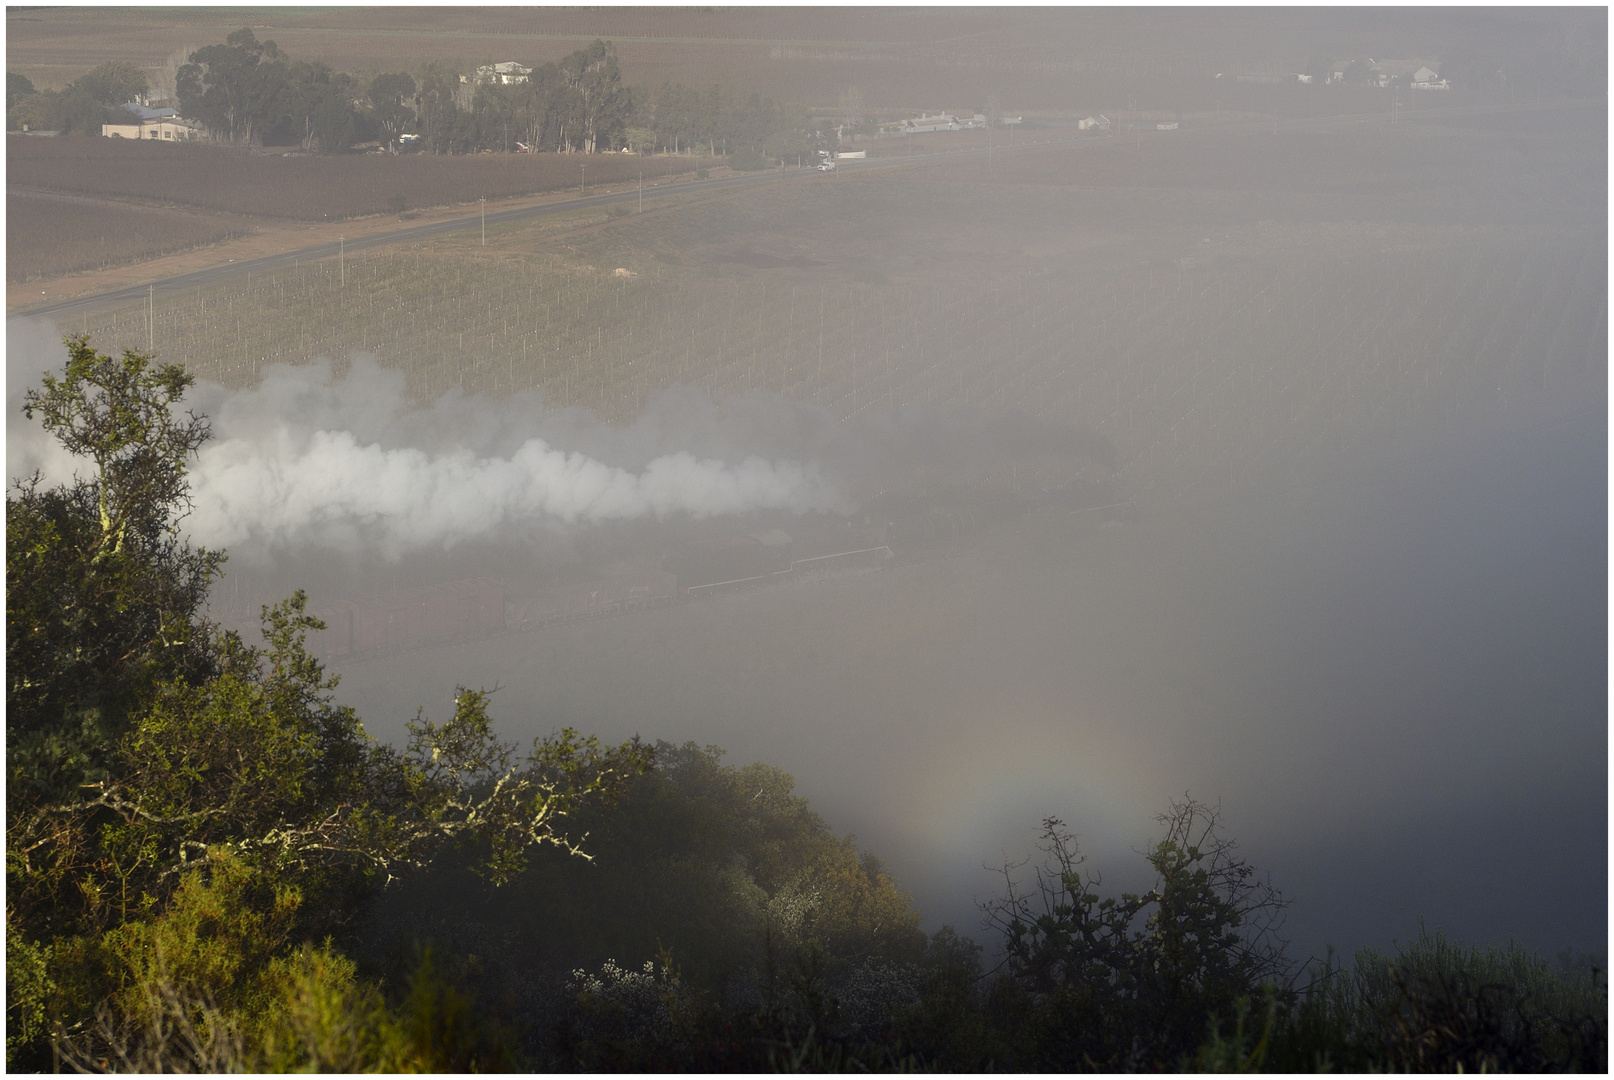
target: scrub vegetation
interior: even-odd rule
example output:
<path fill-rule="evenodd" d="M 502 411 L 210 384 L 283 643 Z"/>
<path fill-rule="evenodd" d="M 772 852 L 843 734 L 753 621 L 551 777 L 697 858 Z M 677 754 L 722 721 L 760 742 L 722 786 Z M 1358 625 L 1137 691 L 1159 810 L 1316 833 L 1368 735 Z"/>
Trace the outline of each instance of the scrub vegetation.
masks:
<path fill-rule="evenodd" d="M 206 623 L 198 614 L 225 555 L 188 546 L 173 527 L 187 502 L 186 461 L 210 435 L 207 418 L 173 410 L 191 378 L 132 350 L 114 360 L 71 338 L 67 370 L 28 395 L 26 409 L 94 471 L 64 489 L 23 480 L 7 503 L 8 1068 L 41 1068 L 53 1061 L 92 1071 L 891 1068 L 996 1069 L 1348 1068 L 1605 1069 L 1607 988 L 1600 968 L 1558 972 L 1516 950 L 1473 953 L 1428 936 L 1394 957 L 1363 951 L 1348 972 L 1326 963 L 1297 989 L 1279 935 L 1286 899 L 1239 853 L 1214 808 L 1186 799 L 1162 813 L 1147 892 L 1107 894 L 1060 821 L 1045 822 L 1046 863 L 1026 877 L 1008 865 L 1002 895 L 984 907 L 1002 959 L 986 971 L 979 947 L 947 927 L 927 937 L 911 904 L 875 856 L 831 832 L 780 769 L 725 766 L 720 749 L 631 742 L 612 748 L 566 729 L 522 754 L 493 734 L 487 693 L 462 689 L 449 722 L 417 721 L 405 751 L 370 741 L 302 640 L 315 627 L 300 593 L 264 614 L 265 650 Z"/>
<path fill-rule="evenodd" d="M 9 11 L 8 116 L 67 137 L 8 136 L 9 279 L 19 283 L 187 250 L 248 232 L 539 194 L 731 167 L 809 174 L 597 205 L 451 235 L 224 277 L 63 316 L 67 362 L 16 401 L 81 470 L 11 478 L 7 499 L 7 1068 L 17 1071 L 1607 1071 L 1606 837 L 1582 808 L 1606 800 L 1606 612 L 1593 584 L 1606 578 L 1606 46 L 1576 14 L 603 9 L 276 12 L 273 34 L 208 10 Z M 444 644 L 321 661 L 323 604 L 496 575 L 502 620 Z M 526 485 L 530 445 L 630 487 L 658 460 L 698 466 L 680 509 L 563 528 L 492 498 L 490 478 Z M 190 541 L 215 423 L 236 464 L 300 465 L 314 525 L 214 552 Z M 821 469 L 848 509 L 713 511 L 738 460 Z M 147 91 L 209 119 L 219 146 L 87 139 L 117 103 Z M 1311 43 L 1371 38 L 1410 57 L 1441 44 L 1450 91 L 1381 86 Z M 969 105 L 993 128 L 878 139 L 876 120 Z M 1472 909 L 1476 940 L 1589 941 L 1593 953 L 1471 946 L 1450 928 Z M 477 86 L 458 77 L 513 58 L 534 69 L 530 84 Z M 877 160 L 809 168 L 840 137 Z M 230 506 L 240 520 L 284 489 L 264 487 Z M 339 477 L 314 449 L 353 448 Z M 810 570 L 817 551 L 871 559 Z M 1399 945 L 1334 954 L 1339 937 Z M 415 708 L 455 685 L 447 715 Z"/>

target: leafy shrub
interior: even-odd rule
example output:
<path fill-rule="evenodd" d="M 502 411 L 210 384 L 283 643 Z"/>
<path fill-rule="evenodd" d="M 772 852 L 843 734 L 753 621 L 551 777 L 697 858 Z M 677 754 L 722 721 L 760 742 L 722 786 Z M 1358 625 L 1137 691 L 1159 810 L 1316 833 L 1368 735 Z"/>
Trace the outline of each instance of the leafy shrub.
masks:
<path fill-rule="evenodd" d="M 368 739 L 354 711 L 333 701 L 335 682 L 303 645 L 307 630 L 320 628 L 300 593 L 262 614 L 268 649 L 248 648 L 234 633 L 218 634 L 199 613 L 223 554 L 190 549 L 176 525 L 189 500 L 185 465 L 209 433 L 206 421 L 177 407 L 192 378 L 131 349 L 117 359 L 101 355 L 81 336 L 68 339 L 68 369 L 27 394 L 24 406 L 92 469 L 62 489 L 24 481 L 7 500 L 7 922 L 18 963 L 8 981 L 8 1064 L 36 1068 L 45 1062 L 47 1035 L 81 1061 L 182 1062 L 211 1069 L 251 1042 L 247 1019 L 272 1013 L 276 964 L 299 944 L 348 927 L 383 882 L 457 844 L 476 848 L 475 869 L 494 883 L 520 874 L 534 845 L 580 853 L 579 841 L 562 823 L 650 762 L 636 740 L 613 748 L 565 729 L 523 755 L 495 736 L 484 693 L 462 690 L 448 722 L 418 721 L 404 752 Z M 426 980 L 411 1018 L 430 1017 L 434 1032 L 409 1036 L 435 1062 L 470 1062 L 458 1037 L 465 1000 Z"/>
<path fill-rule="evenodd" d="M 1272 1051 L 1274 1067 L 1298 1069 L 1334 1068 L 1409 1071 L 1605 1071 L 1607 1058 L 1607 980 L 1599 968 L 1563 972 L 1519 947 L 1476 949 L 1455 945 L 1442 934 L 1421 931 L 1417 940 L 1392 955 L 1363 948 L 1348 971 L 1325 961 L 1310 983 L 1279 1016 Z"/>
<path fill-rule="evenodd" d="M 1056 818 L 1044 821 L 1044 840 L 1049 863 L 1036 869 L 1034 891 L 1022 892 L 1009 867 L 1005 868 L 1006 895 L 986 905 L 989 923 L 1003 934 L 1007 954 L 996 1007 L 1021 1033 L 1020 1040 L 1039 1065 L 1061 1068 L 1133 1069 L 1153 1065 L 1171 1067 L 1200 1046 L 1209 1016 L 1230 1016 L 1237 1001 L 1283 971 L 1283 943 L 1275 935 L 1288 902 L 1237 853 L 1235 843 L 1224 835 L 1216 809 L 1188 799 L 1159 817 L 1166 833 L 1146 855 L 1157 879 L 1149 892 L 1100 898 L 1098 874 L 1084 872 L 1074 839 Z"/>

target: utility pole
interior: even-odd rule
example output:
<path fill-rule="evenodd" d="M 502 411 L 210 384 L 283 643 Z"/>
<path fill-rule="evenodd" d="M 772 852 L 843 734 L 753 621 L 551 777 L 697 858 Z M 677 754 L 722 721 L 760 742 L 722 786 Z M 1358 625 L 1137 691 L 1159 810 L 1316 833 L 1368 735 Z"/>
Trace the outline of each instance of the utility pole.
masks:
<path fill-rule="evenodd" d="M 339 235 L 339 267 L 341 287 L 345 289 L 345 237 Z"/>
<path fill-rule="evenodd" d="M 581 173 L 580 194 L 586 193 L 586 163 L 581 163 Z"/>
<path fill-rule="evenodd" d="M 481 246 L 485 246 L 486 242 L 485 231 L 485 196 L 480 198 L 481 210 Z"/>
<path fill-rule="evenodd" d="M 641 167 L 638 180 L 638 213 L 642 214 L 643 210 L 643 184 L 642 165 Z"/>
<path fill-rule="evenodd" d="M 148 285 L 148 353 L 154 352 L 154 285 Z"/>

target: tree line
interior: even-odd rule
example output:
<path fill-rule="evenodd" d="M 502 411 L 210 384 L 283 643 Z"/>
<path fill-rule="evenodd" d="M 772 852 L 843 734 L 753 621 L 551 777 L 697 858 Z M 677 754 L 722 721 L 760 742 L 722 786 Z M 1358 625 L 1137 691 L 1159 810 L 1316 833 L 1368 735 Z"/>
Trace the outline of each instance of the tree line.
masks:
<path fill-rule="evenodd" d="M 336 153 L 369 141 L 397 147 L 406 135 L 416 137 L 421 151 L 450 154 L 518 150 L 591 153 L 620 150 L 736 156 L 760 169 L 767 162 L 810 153 L 818 145 L 804 108 L 779 105 L 754 93 L 741 100 L 716 84 L 704 92 L 671 83 L 654 90 L 625 85 L 612 44 L 598 40 L 559 61 L 533 66 L 529 77 L 519 83 L 479 82 L 443 63 L 426 63 L 418 71 L 384 73 L 365 79 L 318 62 L 292 59 L 275 44 L 244 28 L 191 54 L 176 75 L 174 107 L 186 118 L 204 124 L 214 139 L 240 147 L 293 144 L 310 151 Z M 145 75 L 133 63 L 115 62 L 96 68 L 63 91 L 36 92 L 26 78 L 8 75 L 8 126 L 98 135 L 102 124 L 128 119 L 118 106 L 148 95 Z"/>
<path fill-rule="evenodd" d="M 715 746 L 601 742 L 565 728 L 523 750 L 496 735 L 489 693 L 463 688 L 447 721 L 418 718 L 401 748 L 372 741 L 303 639 L 318 626 L 300 593 L 262 612 L 263 646 L 209 623 L 204 603 L 226 557 L 184 541 L 188 462 L 211 433 L 207 419 L 184 409 L 191 376 L 133 349 L 109 358 L 80 336 L 67 338 L 68 365 L 25 396 L 24 409 L 85 464 L 72 483 L 50 488 L 35 474 L 7 492 L 7 1068 L 96 1071 L 875 1070 L 1605 1071 L 1608 990 L 1599 959 L 1573 958 L 1555 967 L 1518 949 L 1473 951 L 1426 933 L 1392 956 L 1364 949 L 1348 968 L 1328 958 L 1297 972 L 1278 933 L 1289 900 L 1239 854 L 1216 808 L 1188 798 L 1168 805 L 1146 859 L 1152 886 L 1138 893 L 1106 891 L 1063 822 L 1045 820 L 1042 864 L 1005 867 L 1002 889 L 981 908 L 992 953 L 948 927 L 926 935 L 917 910 L 876 856 L 828 828 L 783 771 L 763 763 L 730 766 Z"/>
<path fill-rule="evenodd" d="M 121 107 L 124 103 L 143 97 L 149 91 L 145 73 L 135 64 L 124 61 L 112 61 L 98 66 L 60 91 L 37 91 L 29 80 L 20 74 L 7 72 L 7 130 L 59 131 L 65 134 L 100 135 L 102 124 L 126 122 L 129 116 Z"/>

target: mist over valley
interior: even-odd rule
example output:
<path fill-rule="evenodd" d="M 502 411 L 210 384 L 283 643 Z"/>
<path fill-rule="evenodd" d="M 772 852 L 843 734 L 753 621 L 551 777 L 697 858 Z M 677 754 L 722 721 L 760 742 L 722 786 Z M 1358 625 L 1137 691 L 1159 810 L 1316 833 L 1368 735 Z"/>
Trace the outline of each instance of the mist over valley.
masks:
<path fill-rule="evenodd" d="M 1547 957 L 1607 954 L 1607 136 L 1605 44 L 1564 46 L 1577 13 L 1204 12 L 1147 46 L 1161 12 L 989 14 L 955 9 L 966 66 L 900 12 L 846 11 L 847 26 L 886 33 L 884 60 L 837 36 L 833 14 L 779 12 L 755 47 L 722 41 L 731 91 L 801 104 L 810 159 L 758 142 L 767 170 L 700 147 L 643 151 L 673 192 L 617 177 L 595 189 L 522 193 L 553 210 L 478 224 L 480 190 L 465 189 L 420 212 L 464 229 L 153 287 L 138 299 L 99 300 L 63 275 L 13 285 L 8 323 L 7 474 L 65 484 L 89 468 L 20 411 L 75 334 L 106 355 L 146 348 L 197 377 L 184 400 L 212 429 L 189 463 L 184 537 L 230 556 L 200 615 L 257 643 L 258 612 L 302 588 L 326 628 L 307 639 L 373 738 L 402 748 L 418 718 L 449 719 L 460 688 L 482 689 L 499 735 L 524 747 L 561 729 L 723 750 L 722 767 L 781 769 L 836 836 L 910 899 L 926 934 L 949 926 L 1004 954 L 983 916 L 1050 816 L 1067 825 L 1106 893 L 1149 890 L 1157 815 L 1184 798 L 1217 808 L 1242 857 L 1291 900 L 1280 929 L 1293 969 L 1328 952 L 1405 947 L 1426 929 L 1478 948 L 1516 944 Z M 651 94 L 695 48 L 631 37 L 627 10 L 598 12 L 601 39 L 619 22 L 621 81 Z M 1370 52 L 1444 63 L 1442 90 L 1347 64 Z M 266 217 L 259 260 L 327 241 L 323 229 Z M 901 135 L 893 124 L 943 107 L 983 117 L 980 129 Z M 1520 34 L 1554 79 L 1491 74 Z M 564 145 L 531 155 L 594 176 L 605 146 L 569 155 Z M 797 16 L 821 34 L 804 60 L 774 39 Z M 317 39 L 311 14 L 274 33 L 284 48 Z M 30 142 L 8 134 L 14 201 Z M 817 145 L 865 153 L 819 172 Z M 523 30 L 508 47 L 573 51 Z M 1067 43 L 1070 69 L 1038 51 L 1037 38 Z M 398 213 L 347 224 L 382 238 Z M 170 253 L 172 279 L 210 262 Z M 415 913 L 434 884 L 383 910 Z M 1254 27 L 1242 53 L 1225 19 Z M 358 54 L 379 71 L 403 57 Z"/>

